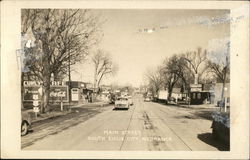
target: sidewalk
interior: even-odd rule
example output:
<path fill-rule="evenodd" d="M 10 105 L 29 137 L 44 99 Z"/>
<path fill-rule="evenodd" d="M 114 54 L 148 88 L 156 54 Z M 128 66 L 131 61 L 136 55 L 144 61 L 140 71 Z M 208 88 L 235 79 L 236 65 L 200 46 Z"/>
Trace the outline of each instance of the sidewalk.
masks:
<path fill-rule="evenodd" d="M 69 128 L 77 125 L 84 122 L 100 113 L 110 109 L 111 106 L 108 103 L 104 102 L 95 102 L 97 103 L 92 103 L 75 105 L 71 107 L 71 111 L 63 111 L 65 112 L 60 111 L 60 106 L 57 106 L 52 112 L 39 115 L 36 120 L 35 117 L 34 118 L 32 122 L 32 126 L 27 135 L 21 137 L 21 148 L 24 148 L 31 145 L 37 141 L 47 137 L 49 135 L 53 135 L 63 131 Z M 32 109 L 31 113 L 35 116 L 35 115 Z"/>
<path fill-rule="evenodd" d="M 35 118 L 35 114 L 32 109 L 26 111 L 30 113 L 32 121 L 32 123 L 34 123 L 48 119 L 50 119 L 58 117 L 64 116 L 71 113 L 78 112 L 77 108 L 83 108 L 100 107 L 104 107 L 110 104 L 107 102 L 99 101 L 97 102 L 89 103 L 74 105 L 75 106 L 71 106 L 71 111 L 67 110 L 63 111 L 60 110 L 60 106 L 55 108 L 54 109 L 54 110 L 48 113 L 40 114 L 36 117 Z"/>
<path fill-rule="evenodd" d="M 182 104 L 178 104 L 175 106 L 183 107 L 184 108 L 199 109 L 205 109 L 218 108 L 218 106 L 217 108 L 215 104 L 206 104 L 194 105 Z"/>
<path fill-rule="evenodd" d="M 187 117 L 187 118 L 192 119 L 203 119 L 212 120 L 212 113 L 213 113 L 219 110 L 219 107 L 217 107 L 213 104 L 208 104 L 194 105 L 182 104 L 168 104 L 169 107 L 173 108 L 178 109 L 178 112 L 181 112 L 185 114 L 190 114 Z"/>

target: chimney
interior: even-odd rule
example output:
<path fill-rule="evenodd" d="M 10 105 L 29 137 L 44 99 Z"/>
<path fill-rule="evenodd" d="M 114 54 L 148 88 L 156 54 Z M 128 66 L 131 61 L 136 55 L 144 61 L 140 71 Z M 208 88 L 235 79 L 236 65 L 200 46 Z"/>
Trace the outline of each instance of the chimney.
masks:
<path fill-rule="evenodd" d="M 195 74 L 194 83 L 194 84 L 198 84 L 198 74 Z"/>

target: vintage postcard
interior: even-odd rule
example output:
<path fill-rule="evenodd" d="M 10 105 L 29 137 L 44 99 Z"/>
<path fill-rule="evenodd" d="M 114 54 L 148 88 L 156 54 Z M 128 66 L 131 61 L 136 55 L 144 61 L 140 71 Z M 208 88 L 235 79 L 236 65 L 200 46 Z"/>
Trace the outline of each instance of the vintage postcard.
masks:
<path fill-rule="evenodd" d="M 149 159 L 225 159 L 229 158 L 238 159 L 249 159 L 249 2 L 243 1 L 135 1 L 1 1 L 1 132 L 1 158 L 82 158 Z"/>

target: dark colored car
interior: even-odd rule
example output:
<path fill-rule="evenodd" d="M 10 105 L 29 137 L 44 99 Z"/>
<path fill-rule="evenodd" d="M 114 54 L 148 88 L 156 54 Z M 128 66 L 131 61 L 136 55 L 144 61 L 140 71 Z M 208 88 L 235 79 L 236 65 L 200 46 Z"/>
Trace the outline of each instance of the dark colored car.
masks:
<path fill-rule="evenodd" d="M 111 93 L 109 97 L 110 100 L 110 104 L 115 104 L 116 99 L 121 96 L 120 95 L 120 94 L 115 93 Z"/>
<path fill-rule="evenodd" d="M 26 135 L 31 127 L 31 112 L 26 111 L 22 111 L 21 114 L 21 136 L 22 136 Z"/>
<path fill-rule="evenodd" d="M 229 113 L 216 112 L 212 114 L 212 116 L 213 120 L 211 128 L 212 128 L 212 132 L 213 138 L 221 141 L 229 145 L 230 141 L 230 124 Z"/>
<path fill-rule="evenodd" d="M 169 97 L 168 100 L 168 104 L 176 104 L 176 99 L 173 97 Z"/>

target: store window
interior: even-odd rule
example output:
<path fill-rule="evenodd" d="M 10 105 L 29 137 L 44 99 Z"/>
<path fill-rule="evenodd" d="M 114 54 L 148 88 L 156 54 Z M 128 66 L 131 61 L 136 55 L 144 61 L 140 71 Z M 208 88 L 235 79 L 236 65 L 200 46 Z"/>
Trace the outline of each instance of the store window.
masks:
<path fill-rule="evenodd" d="M 193 93 L 193 99 L 196 99 L 196 93 Z"/>
<path fill-rule="evenodd" d="M 201 99 L 201 93 L 197 93 L 197 99 Z"/>

